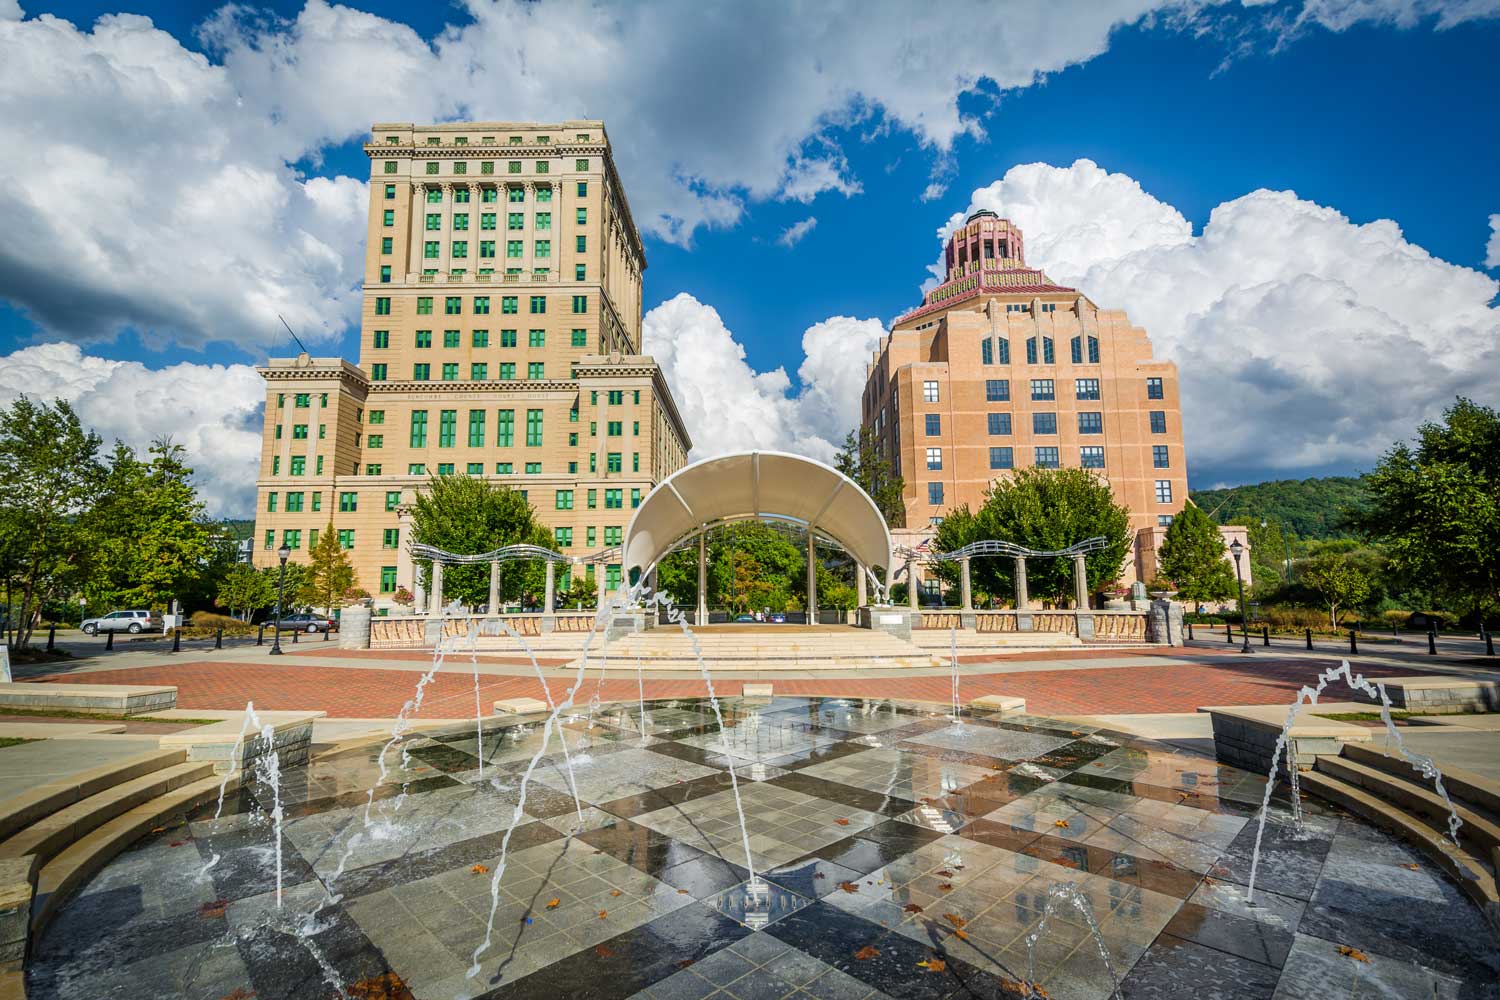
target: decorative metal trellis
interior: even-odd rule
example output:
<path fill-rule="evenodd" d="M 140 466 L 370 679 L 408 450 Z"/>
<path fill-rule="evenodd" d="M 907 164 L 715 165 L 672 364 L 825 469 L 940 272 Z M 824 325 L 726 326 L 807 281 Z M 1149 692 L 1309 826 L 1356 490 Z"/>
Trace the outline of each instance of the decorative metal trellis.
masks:
<path fill-rule="evenodd" d="M 924 551 L 907 547 L 898 548 L 898 553 L 909 560 L 931 563 L 957 561 L 967 558 L 991 556 L 1006 556 L 1030 559 L 1069 557 L 1107 549 L 1110 543 L 1106 536 L 1094 536 L 1066 548 L 1052 551 L 1034 550 L 1011 542 L 991 539 L 975 541 L 958 549 L 946 552 Z"/>

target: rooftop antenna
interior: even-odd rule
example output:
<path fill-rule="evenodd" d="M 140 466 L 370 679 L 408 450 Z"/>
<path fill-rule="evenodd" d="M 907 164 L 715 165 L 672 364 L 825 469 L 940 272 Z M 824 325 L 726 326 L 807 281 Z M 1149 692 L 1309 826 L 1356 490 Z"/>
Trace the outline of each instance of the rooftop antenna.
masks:
<path fill-rule="evenodd" d="M 301 341 L 283 317 L 278 312 L 277 316 L 287 330 L 289 334 L 301 349 L 303 353 L 312 354 Z"/>

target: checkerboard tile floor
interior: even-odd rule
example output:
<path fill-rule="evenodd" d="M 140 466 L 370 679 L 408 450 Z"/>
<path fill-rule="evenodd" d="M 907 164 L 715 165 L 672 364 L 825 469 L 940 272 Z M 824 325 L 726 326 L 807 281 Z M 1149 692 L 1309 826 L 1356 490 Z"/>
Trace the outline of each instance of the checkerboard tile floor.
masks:
<path fill-rule="evenodd" d="M 634 707 L 568 717 L 566 757 L 555 735 L 522 790 L 523 773 L 541 747 L 541 726 L 414 736 L 400 746 L 342 751 L 285 774 L 280 906 L 268 790 L 249 784 L 214 819 L 210 810 L 151 835 L 100 871 L 34 944 L 26 982 L 32 1000 L 83 1000 L 112 995 L 272 1000 L 333 997 L 628 1000 L 856 1000 L 1014 995 L 1033 964 L 1040 987 L 1059 997 L 1129 997 L 1346 995 L 1366 988 L 1364 967 L 1336 955 L 1339 944 L 1362 950 L 1383 982 L 1434 995 L 1482 994 L 1500 975 L 1482 918 L 1451 884 L 1386 835 L 1308 801 L 1300 834 L 1280 801 L 1270 813 L 1256 907 L 1243 899 L 1262 779 L 1180 750 L 1038 718 L 973 716 L 958 728 L 938 712 L 881 701 L 779 698 L 769 704 L 725 699 L 722 736 L 705 703 L 688 700 Z M 1033 948 L 1030 942 L 1058 885 L 1075 887 L 1098 927 L 1098 942 L 1080 910 L 1059 905 Z M 728 767 L 737 775 L 756 878 L 750 880 Z"/>

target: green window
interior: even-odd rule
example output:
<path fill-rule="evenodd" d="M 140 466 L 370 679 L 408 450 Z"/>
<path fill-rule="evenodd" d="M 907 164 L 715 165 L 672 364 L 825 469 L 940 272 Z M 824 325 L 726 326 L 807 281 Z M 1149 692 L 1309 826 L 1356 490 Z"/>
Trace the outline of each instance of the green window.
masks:
<path fill-rule="evenodd" d="M 622 580 L 622 569 L 620 565 L 616 564 L 606 566 L 606 591 L 612 591 L 616 590 L 620 587 Z"/>
<path fill-rule="evenodd" d="M 579 437 L 577 432 L 570 432 L 568 436 L 568 442 L 569 446 L 577 446 L 578 444 Z"/>
<path fill-rule="evenodd" d="M 487 363 L 471 363 L 470 381 L 484 381 L 488 379 Z"/>
<path fill-rule="evenodd" d="M 614 473 L 622 472 L 622 453 L 611 452 L 607 454 L 607 472 Z"/>
<path fill-rule="evenodd" d="M 393 237 L 383 237 L 381 241 L 381 251 L 384 256 L 393 253 Z"/>
<path fill-rule="evenodd" d="M 443 334 L 443 348 L 458 348 L 460 345 L 460 330 L 445 330 Z"/>
<path fill-rule="evenodd" d="M 269 512 L 275 512 L 277 508 L 278 493 L 274 492 L 267 493 L 267 505 L 266 510 Z"/>
<path fill-rule="evenodd" d="M 430 363 L 417 363 L 413 365 L 413 380 L 422 381 L 430 380 Z"/>
<path fill-rule="evenodd" d="M 383 168 L 385 174 L 394 174 L 398 172 L 398 161 L 384 161 Z M 394 185 L 387 185 L 388 188 L 394 189 Z"/>
<path fill-rule="evenodd" d="M 467 241 L 454 241 L 451 246 L 451 257 L 455 259 L 465 259 L 468 255 L 468 245 Z"/>
<path fill-rule="evenodd" d="M 542 470 L 540 462 L 527 462 L 525 465 L 525 473 L 529 475 L 540 475 Z"/>
<path fill-rule="evenodd" d="M 638 452 L 632 452 L 632 472 L 640 472 L 640 456 Z"/>
<path fill-rule="evenodd" d="M 481 225 L 480 227 L 482 231 L 494 231 L 496 227 L 497 218 L 495 213 L 483 213 L 481 216 Z"/>
<path fill-rule="evenodd" d="M 445 315 L 460 315 L 462 311 L 461 307 L 462 303 L 462 296 L 449 296 L 445 298 Z"/>
<path fill-rule="evenodd" d="M 508 475 L 513 473 L 513 464 L 509 462 L 497 462 L 495 468 L 496 475 Z"/>
<path fill-rule="evenodd" d="M 489 296 L 476 296 L 473 301 L 473 313 L 476 315 L 488 315 L 490 312 L 490 300 Z"/>
<path fill-rule="evenodd" d="M 510 230 L 520 230 L 524 228 L 524 213 L 518 212 L 508 213 L 508 221 L 507 228 Z"/>
<path fill-rule="evenodd" d="M 283 533 L 283 543 L 291 549 L 296 550 L 300 549 L 301 537 L 301 529 L 286 529 Z"/>
<path fill-rule="evenodd" d="M 509 203 L 524 203 L 525 199 L 525 188 L 516 186 L 507 188 L 507 199 Z"/>
<path fill-rule="evenodd" d="M 541 329 L 532 329 L 528 331 L 528 346 L 534 348 L 545 347 L 545 330 Z"/>
<path fill-rule="evenodd" d="M 414 336 L 414 346 L 417 348 L 430 348 L 432 345 L 432 330 L 416 330 Z"/>
<path fill-rule="evenodd" d="M 621 509 L 623 506 L 623 490 L 618 488 L 605 489 L 605 509 Z"/>
<path fill-rule="evenodd" d="M 398 549 L 400 532 L 399 528 L 388 528 L 383 530 L 383 548 L 388 549 Z"/>
<path fill-rule="evenodd" d="M 466 214 L 455 214 L 453 217 L 453 229 L 460 231 L 467 231 L 469 227 L 469 216 Z"/>
<path fill-rule="evenodd" d="M 527 416 L 526 446 L 541 446 L 543 442 L 543 411 L 539 409 L 528 409 Z"/>
<path fill-rule="evenodd" d="M 590 549 L 596 546 L 596 528 L 589 525 L 586 529 L 586 544 Z M 591 564 L 588 568 L 592 572 L 594 568 Z"/>
<path fill-rule="evenodd" d="M 497 430 L 496 445 L 500 447 L 509 447 L 514 445 L 514 429 L 515 411 L 511 409 L 502 409 L 497 412 Z"/>
<path fill-rule="evenodd" d="M 538 258 L 549 258 L 551 254 L 551 240 L 536 240 L 535 245 L 534 256 Z"/>
<path fill-rule="evenodd" d="M 483 475 L 483 463 L 468 463 L 466 467 L 466 474 L 472 476 L 479 476 Z"/>
<path fill-rule="evenodd" d="M 548 161 L 540 160 L 535 163 L 535 172 L 539 174 L 544 174 L 549 173 L 550 165 Z M 538 194 L 539 200 L 546 200 L 546 196 L 550 196 L 550 189 L 542 189 Z"/>
<path fill-rule="evenodd" d="M 424 259 L 437 259 L 440 255 L 440 241 L 425 241 L 423 253 Z"/>
<path fill-rule="evenodd" d="M 573 490 L 564 490 L 560 489 L 555 492 L 555 509 L 560 510 L 573 510 Z"/>
<path fill-rule="evenodd" d="M 639 507 L 642 499 L 642 490 L 639 488 L 633 488 L 631 491 L 631 507 L 634 509 Z"/>
<path fill-rule="evenodd" d="M 375 300 L 375 315 L 391 315 L 391 301 L 389 297 L 377 297 Z"/>
<path fill-rule="evenodd" d="M 368 412 L 367 420 L 370 425 L 382 425 L 385 421 L 385 411 L 381 410 L 372 410 Z"/>
<path fill-rule="evenodd" d="M 597 489 L 588 489 L 586 499 L 587 509 L 596 509 L 597 505 Z"/>
<path fill-rule="evenodd" d="M 283 429 L 283 425 L 279 423 L 275 425 L 275 431 L 274 435 L 275 439 L 280 440 L 282 437 Z"/>
<path fill-rule="evenodd" d="M 373 347 L 379 349 L 384 349 L 389 347 L 389 331 L 381 330 L 377 330 L 373 332 Z"/>
<path fill-rule="evenodd" d="M 395 224 L 395 214 L 394 210 L 383 210 L 383 225 L 386 227 L 393 227 Z"/>
<path fill-rule="evenodd" d="M 593 473 L 597 471 L 596 467 L 597 465 L 596 459 L 597 457 L 596 453 L 590 453 L 589 458 L 589 472 Z"/>
<path fill-rule="evenodd" d="M 582 225 L 587 223 L 587 207 L 578 207 L 576 210 L 576 223 Z"/>
<path fill-rule="evenodd" d="M 264 548 L 269 550 L 273 548 L 274 544 L 274 530 L 270 529 L 267 529 L 264 534 Z"/>
<path fill-rule="evenodd" d="M 382 465 L 378 464 L 367 464 L 365 467 L 365 474 L 368 476 L 377 476 L 381 475 L 382 469 Z"/>
<path fill-rule="evenodd" d="M 498 199 L 498 192 L 494 186 L 487 186 L 482 189 L 481 201 L 486 204 L 491 203 L 495 203 Z M 493 174 L 493 167 L 494 165 L 492 161 L 483 161 L 481 173 L 486 174 Z"/>
<path fill-rule="evenodd" d="M 621 544 L 622 540 L 622 528 L 619 526 L 606 526 L 604 530 L 604 543 L 607 547 Z"/>
<path fill-rule="evenodd" d="M 454 447 L 456 439 L 457 410 L 440 410 L 439 447 Z"/>
<path fill-rule="evenodd" d="M 388 183 L 384 185 L 384 196 L 386 200 L 394 200 L 396 196 L 396 185 L 394 184 Z M 387 171 L 391 173 L 395 171 Z"/>
<path fill-rule="evenodd" d="M 640 432 L 640 421 L 632 421 L 632 432 L 633 436 L 639 436 Z"/>
<path fill-rule="evenodd" d="M 470 192 L 467 187 L 455 189 L 453 200 L 455 204 L 467 204 L 470 200 Z"/>
<path fill-rule="evenodd" d="M 544 362 L 530 362 L 527 366 L 527 380 L 545 380 Z"/>
<path fill-rule="evenodd" d="M 441 229 L 441 213 L 428 213 L 425 217 L 425 229 L 429 231 L 436 231 Z"/>
<path fill-rule="evenodd" d="M 518 314 L 518 296 L 503 296 L 501 301 L 502 307 L 502 314 Z"/>
<path fill-rule="evenodd" d="M 499 376 L 500 380 L 514 380 L 516 376 L 516 366 L 514 362 L 501 362 L 499 366 Z"/>
<path fill-rule="evenodd" d="M 383 434 L 370 434 L 367 439 L 366 444 L 367 448 L 372 449 L 379 449 L 383 447 Z"/>
<path fill-rule="evenodd" d="M 537 212 L 535 219 L 535 228 L 538 230 L 550 230 L 551 226 L 551 212 Z"/>
<path fill-rule="evenodd" d="M 485 439 L 485 427 L 486 411 L 479 409 L 469 410 L 468 441 L 468 447 L 483 447 Z"/>
<path fill-rule="evenodd" d="M 517 345 L 517 331 L 514 329 L 501 329 L 501 336 L 500 347 L 505 348 L 515 348 Z"/>
<path fill-rule="evenodd" d="M 382 566 L 380 570 L 380 592 L 385 594 L 394 593 L 397 588 L 397 567 L 393 566 Z"/>
<path fill-rule="evenodd" d="M 440 163 L 434 161 L 430 161 L 425 163 L 426 174 L 431 175 L 438 175 Z"/>
<path fill-rule="evenodd" d="M 456 381 L 458 378 L 458 363 L 443 363 L 442 368 L 442 380 L 447 381 Z"/>
<path fill-rule="evenodd" d="M 293 476 L 301 476 L 305 474 L 306 462 L 305 456 L 292 456 L 290 462 L 289 473 Z"/>
<path fill-rule="evenodd" d="M 408 475 L 425 475 L 426 471 L 426 467 L 424 463 L 410 463 L 408 469 Z"/>
<path fill-rule="evenodd" d="M 455 467 L 453 463 L 440 463 L 437 468 L 438 475 L 443 476 L 450 476 L 454 474 Z"/>
<path fill-rule="evenodd" d="M 523 241 L 519 240 L 510 240 L 506 242 L 507 250 L 507 257 L 518 259 L 523 256 Z"/>
<path fill-rule="evenodd" d="M 358 496 L 356 492 L 340 492 L 339 497 L 339 512 L 348 513 L 357 511 L 357 502 Z"/>
<path fill-rule="evenodd" d="M 426 200 L 428 204 L 440 204 L 442 201 L 442 192 L 440 188 L 431 187 L 426 190 Z"/>
<path fill-rule="evenodd" d="M 623 421 L 607 421 L 607 435 L 613 437 L 618 436 L 622 436 L 623 432 Z"/>
<path fill-rule="evenodd" d="M 534 315 L 546 313 L 546 296 L 531 296 L 529 303 L 529 312 Z"/>
<path fill-rule="evenodd" d="M 520 174 L 522 166 L 521 162 L 512 160 L 507 162 L 508 173 L 513 174 Z"/>
<path fill-rule="evenodd" d="M 317 512 L 321 510 L 321 503 L 322 495 L 321 491 L 314 491 L 311 495 L 311 509 L 313 512 Z"/>
<path fill-rule="evenodd" d="M 554 529 L 554 536 L 555 544 L 560 548 L 571 547 L 573 530 L 571 527 L 559 527 Z"/>
<path fill-rule="evenodd" d="M 416 313 L 419 315 L 430 315 L 433 311 L 433 298 L 430 296 L 417 297 L 417 304 Z"/>
<path fill-rule="evenodd" d="M 483 259 L 492 259 L 496 257 L 496 243 L 492 240 L 480 241 L 479 246 L 479 256 Z"/>
<path fill-rule="evenodd" d="M 608 405 L 615 406 L 623 405 L 624 394 L 624 390 L 609 390 L 607 396 Z"/>
<path fill-rule="evenodd" d="M 578 235 L 575 239 L 575 251 L 581 253 L 586 252 L 587 244 L 587 238 L 583 235 Z"/>
<path fill-rule="evenodd" d="M 582 282 L 586 280 L 586 265 L 581 263 L 575 265 L 575 280 Z"/>
<path fill-rule="evenodd" d="M 588 183 L 584 181 L 577 182 L 576 195 L 581 198 L 587 197 L 588 189 Z"/>
<path fill-rule="evenodd" d="M 398 509 L 401 499 L 401 491 L 387 491 L 385 495 L 385 511 L 394 511 Z"/>
<path fill-rule="evenodd" d="M 383 381 L 387 380 L 387 374 L 388 366 L 384 363 L 375 363 L 371 365 L 371 377 L 372 381 Z"/>
<path fill-rule="evenodd" d="M 345 550 L 352 550 L 355 543 L 355 531 L 352 529 L 338 529 L 338 541 L 341 548 Z"/>
<path fill-rule="evenodd" d="M 572 297 L 572 310 L 574 314 L 584 314 L 588 312 L 588 297 L 585 295 L 576 295 Z"/>
<path fill-rule="evenodd" d="M 539 204 L 544 203 L 550 203 L 552 200 L 552 189 L 547 186 L 543 186 L 538 189 L 537 196 L 537 201 Z M 541 164 L 538 172 L 543 173 L 548 172 L 544 169 L 546 164 Z"/>
<path fill-rule="evenodd" d="M 428 414 L 426 410 L 414 410 L 411 414 L 410 435 L 409 446 L 415 448 L 426 447 L 427 441 L 427 422 Z"/>
<path fill-rule="evenodd" d="M 321 475 L 323 472 L 324 456 L 320 455 L 316 459 L 316 474 Z"/>

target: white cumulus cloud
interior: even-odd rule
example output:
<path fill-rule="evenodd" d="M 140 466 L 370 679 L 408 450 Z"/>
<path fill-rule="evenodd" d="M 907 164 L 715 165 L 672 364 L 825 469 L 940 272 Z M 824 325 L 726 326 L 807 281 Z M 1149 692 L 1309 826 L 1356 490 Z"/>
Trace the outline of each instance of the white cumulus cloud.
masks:
<path fill-rule="evenodd" d="M 646 313 L 643 328 L 643 350 L 660 362 L 693 442 L 693 460 L 741 450 L 756 449 L 791 451 L 826 461 L 831 460 L 848 431 L 857 427 L 865 363 L 883 331 L 880 321 L 833 317 L 809 328 L 803 335 L 804 360 L 798 373 L 802 391 L 793 395 L 791 379 L 783 368 L 758 373 L 745 361 L 745 352 L 716 310 L 683 292 Z"/>
<path fill-rule="evenodd" d="M 1500 268 L 1500 214 L 1493 214 L 1489 217 L 1490 235 L 1486 248 L 1485 265 L 1488 268 Z"/>
<path fill-rule="evenodd" d="M 1025 234 L 1028 264 L 1044 267 L 1053 279 L 1079 287 L 1103 308 L 1121 308 L 1151 336 L 1157 356 L 1177 362 L 1182 381 L 1184 421 L 1193 478 L 1234 478 L 1236 468 L 1299 470 L 1335 465 L 1369 467 L 1381 452 L 1462 394 L 1500 403 L 1492 374 L 1500 364 L 1500 310 L 1492 306 L 1500 284 L 1478 271 L 1442 261 L 1408 240 L 1392 220 L 1355 224 L 1336 210 L 1284 192 L 1258 190 L 1215 207 L 1202 233 L 1194 236 L 1180 213 L 1127 178 L 1082 159 L 1067 168 L 1034 163 L 1013 168 L 1000 181 L 974 192 L 972 208 L 988 207 L 1017 221 Z"/>
<path fill-rule="evenodd" d="M 776 241 L 781 245 L 789 248 L 794 246 L 809 234 L 817 225 L 817 217 L 808 217 L 784 229 Z"/>
<path fill-rule="evenodd" d="M 104 436 L 106 453 L 117 438 L 143 455 L 153 441 L 166 435 L 185 448 L 201 495 L 214 515 L 248 515 L 254 512 L 254 478 L 260 454 L 264 383 L 251 366 L 180 363 L 153 371 L 138 363 L 109 360 L 84 354 L 76 345 L 58 342 L 26 347 L 0 359 L 0 405 L 8 405 L 23 394 L 46 404 L 60 397 L 73 404 L 84 424 Z"/>

